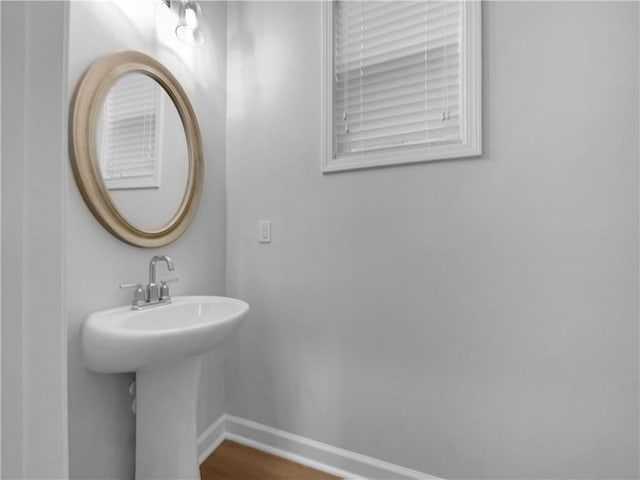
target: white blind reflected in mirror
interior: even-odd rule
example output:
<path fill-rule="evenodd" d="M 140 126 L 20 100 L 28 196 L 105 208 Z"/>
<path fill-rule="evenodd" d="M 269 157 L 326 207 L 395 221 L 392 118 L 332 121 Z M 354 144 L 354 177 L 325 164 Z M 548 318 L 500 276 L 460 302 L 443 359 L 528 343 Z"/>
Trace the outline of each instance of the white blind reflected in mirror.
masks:
<path fill-rule="evenodd" d="M 145 188 L 159 188 L 159 161 L 158 163 L 161 117 L 161 89 L 153 79 L 143 74 L 127 74 L 118 79 L 108 93 L 104 107 L 101 164 L 102 175 L 108 189 Z"/>
<path fill-rule="evenodd" d="M 334 158 L 346 155 L 409 146 L 443 145 L 460 143 L 463 135 L 461 118 L 464 110 L 461 106 L 462 63 L 461 58 L 462 6 L 460 1 L 380 2 L 334 1 L 333 15 L 334 69 L 333 103 L 334 109 L 333 152 Z"/>

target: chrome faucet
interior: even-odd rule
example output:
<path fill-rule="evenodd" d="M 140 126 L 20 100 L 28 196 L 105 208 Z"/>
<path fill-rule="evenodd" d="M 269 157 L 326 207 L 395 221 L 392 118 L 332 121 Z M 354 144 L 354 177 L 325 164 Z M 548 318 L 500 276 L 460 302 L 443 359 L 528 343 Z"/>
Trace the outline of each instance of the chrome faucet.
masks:
<path fill-rule="evenodd" d="M 171 300 L 167 283 L 177 281 L 177 279 L 162 280 L 160 287 L 156 282 L 156 263 L 163 260 L 167 265 L 169 271 L 174 271 L 174 264 L 170 257 L 163 255 L 161 256 L 153 256 L 150 261 L 149 266 L 149 282 L 145 287 L 141 283 L 125 284 L 120 285 L 120 288 L 135 288 L 133 304 L 132 309 L 137 310 L 156 305 L 171 303 Z"/>
<path fill-rule="evenodd" d="M 161 300 L 159 293 L 159 289 L 156 280 L 156 262 L 161 261 L 166 262 L 169 272 L 174 270 L 174 266 L 173 262 L 169 256 L 163 255 L 161 256 L 153 256 L 149 264 L 149 283 L 147 287 L 147 302 L 157 302 Z"/>

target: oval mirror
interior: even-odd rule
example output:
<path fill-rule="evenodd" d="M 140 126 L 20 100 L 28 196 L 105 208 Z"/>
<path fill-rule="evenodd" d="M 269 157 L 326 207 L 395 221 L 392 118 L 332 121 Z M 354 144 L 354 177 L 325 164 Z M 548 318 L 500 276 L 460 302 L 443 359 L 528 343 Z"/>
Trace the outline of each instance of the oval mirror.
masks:
<path fill-rule="evenodd" d="M 108 231 L 125 242 L 142 247 L 158 247 L 172 242 L 184 232 L 195 215 L 202 187 L 203 165 L 200 133 L 193 109 L 183 89 L 173 75 L 161 64 L 152 58 L 139 52 L 123 52 L 99 59 L 90 66 L 79 82 L 72 101 L 70 120 L 70 145 L 73 170 L 80 192 L 93 214 Z"/>

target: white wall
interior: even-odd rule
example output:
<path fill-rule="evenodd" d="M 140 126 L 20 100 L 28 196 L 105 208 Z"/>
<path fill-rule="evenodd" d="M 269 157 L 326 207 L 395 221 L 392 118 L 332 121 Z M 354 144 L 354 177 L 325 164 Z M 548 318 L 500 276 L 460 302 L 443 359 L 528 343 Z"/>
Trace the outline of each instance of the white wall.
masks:
<path fill-rule="evenodd" d="M 638 128 L 638 3 L 597 2 L 486 2 L 483 14 L 485 154 L 480 158 L 329 175 L 321 175 L 321 6 L 319 2 L 233 2 L 228 5 L 227 244 L 227 294 L 245 299 L 251 306 L 251 314 L 235 341 L 236 353 L 228 364 L 227 413 L 446 478 L 638 478 L 638 268 Z M 273 244 L 259 245 L 256 240 L 259 219 L 273 220 Z"/>
<path fill-rule="evenodd" d="M 165 248 L 150 250 L 128 246 L 108 234 L 92 216 L 79 194 L 70 169 L 67 170 L 66 232 L 65 255 L 69 348 L 68 362 L 69 378 L 69 412 L 70 476 L 83 479 L 132 478 L 134 470 L 135 418 L 131 412 L 128 390 L 133 375 L 101 375 L 92 373 L 83 366 L 80 349 L 80 334 L 83 321 L 91 311 L 129 303 L 133 292 L 118 290 L 119 283 L 147 280 L 149 259 L 155 254 L 167 254 L 173 258 L 176 269 L 170 275 L 180 277 L 180 282 L 172 285 L 172 294 L 224 294 L 225 201 L 224 196 L 225 157 L 226 5 L 218 2 L 203 3 L 203 27 L 207 42 L 203 48 L 191 48 L 180 44 L 173 33 L 175 17 L 167 17 L 161 2 L 153 1 L 120 2 L 72 2 L 70 6 L 69 37 L 69 97 L 81 74 L 95 58 L 118 51 L 133 49 L 152 55 L 166 65 L 183 85 L 194 107 L 202 132 L 205 163 L 205 179 L 202 199 L 195 220 L 184 236 Z M 199 431 L 203 431 L 224 412 L 224 386 L 223 351 L 217 350 L 207 356 L 201 381 L 198 418 Z M 159 268 L 160 279 L 166 273 Z"/>

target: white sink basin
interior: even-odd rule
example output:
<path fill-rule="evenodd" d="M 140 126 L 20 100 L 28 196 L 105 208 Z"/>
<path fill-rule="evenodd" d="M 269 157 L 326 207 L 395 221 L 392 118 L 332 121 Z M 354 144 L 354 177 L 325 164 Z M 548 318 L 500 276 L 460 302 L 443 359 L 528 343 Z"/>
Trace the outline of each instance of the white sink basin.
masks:
<path fill-rule="evenodd" d="M 99 311 L 90 315 L 85 322 L 82 339 L 82 345 L 85 362 L 89 369 L 101 373 L 113 373 L 134 372 L 146 367 L 176 360 L 183 357 L 201 354 L 209 350 L 235 329 L 250 308 L 246 302 L 232 298 L 211 296 L 172 297 L 172 303 L 143 310 L 131 310 L 130 306 Z"/>
<path fill-rule="evenodd" d="M 249 309 L 247 302 L 231 298 L 210 296 L 173 297 L 172 303 L 141 310 L 131 310 L 130 306 L 100 311 L 89 315 L 83 327 L 82 346 L 85 362 L 89 369 L 99 373 L 113 373 L 136 372 L 136 479 L 200 479 L 197 452 L 197 397 L 203 353 L 211 349 L 237 328 Z"/>

